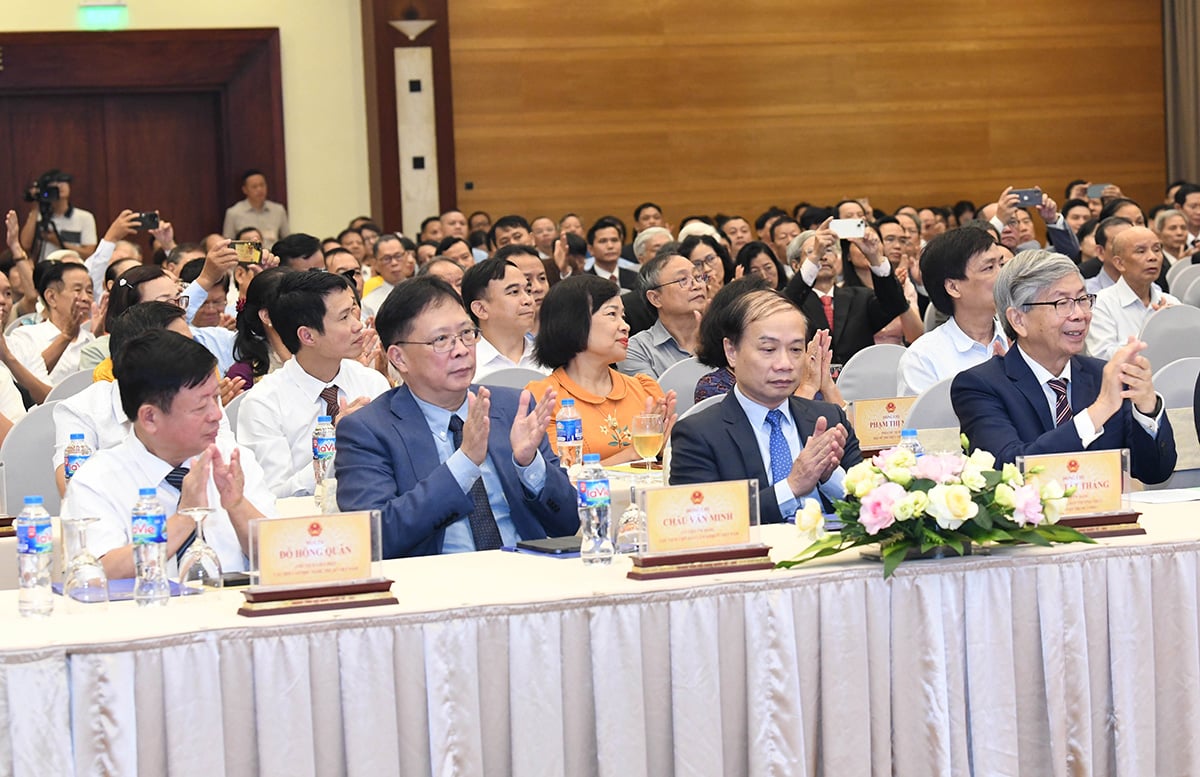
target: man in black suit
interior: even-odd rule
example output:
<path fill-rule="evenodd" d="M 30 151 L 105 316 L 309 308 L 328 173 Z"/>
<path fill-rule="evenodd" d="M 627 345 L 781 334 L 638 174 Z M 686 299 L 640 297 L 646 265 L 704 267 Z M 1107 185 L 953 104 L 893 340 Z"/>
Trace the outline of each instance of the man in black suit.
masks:
<path fill-rule="evenodd" d="M 816 231 L 793 238 L 787 249 L 788 263 L 799 268 L 784 291 L 800 309 L 808 323 L 807 331 L 831 330 L 834 362 L 844 364 L 857 352 L 873 344 L 875 333 L 908 309 L 908 303 L 888 261 L 884 257 L 879 239 L 874 230 L 868 230 L 865 237 L 850 240 L 867 258 L 874 276 L 874 288 L 839 286 L 837 281 L 842 269 L 842 258 L 838 238 L 829 228 L 830 219 L 826 219 Z"/>
<path fill-rule="evenodd" d="M 792 517 L 807 497 L 821 500 L 824 512 L 831 512 L 830 500 L 844 498 L 844 469 L 862 461 L 858 442 L 843 411 L 837 405 L 794 397 L 806 357 L 804 316 L 790 301 L 775 291 L 759 290 L 738 298 L 728 311 L 730 326 L 724 341 L 725 355 L 738 380 L 735 387 L 721 402 L 679 420 L 673 428 L 670 483 L 679 484 L 755 478 L 759 483 L 760 520 L 764 523 L 778 523 Z"/>
<path fill-rule="evenodd" d="M 587 239 L 594 262 L 592 266 L 587 272 L 614 281 L 623 291 L 631 291 L 637 288 L 637 278 L 638 266 L 633 262 L 627 262 L 628 266 L 621 266 L 621 253 L 624 230 L 622 224 L 614 217 L 602 217 L 588 230 Z"/>

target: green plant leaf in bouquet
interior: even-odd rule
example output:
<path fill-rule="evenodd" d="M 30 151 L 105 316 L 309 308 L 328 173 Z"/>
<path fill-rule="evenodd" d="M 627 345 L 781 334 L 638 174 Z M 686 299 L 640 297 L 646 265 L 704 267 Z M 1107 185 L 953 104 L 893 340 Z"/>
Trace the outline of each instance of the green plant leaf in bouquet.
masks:
<path fill-rule="evenodd" d="M 1002 481 L 1002 473 L 995 470 L 986 470 L 981 472 L 986 484 L 985 491 L 990 492 L 994 491 L 995 487 Z"/>
<path fill-rule="evenodd" d="M 918 491 L 927 492 L 937 484 L 934 480 L 926 478 L 915 478 L 910 483 L 907 490 L 911 492 Z"/>
<path fill-rule="evenodd" d="M 965 526 L 973 523 L 984 529 L 991 529 L 993 526 L 993 521 L 992 512 L 986 504 L 981 504 L 977 501 L 979 509 L 975 517 L 970 521 L 966 522 Z"/>
<path fill-rule="evenodd" d="M 901 539 L 886 545 L 881 548 L 881 554 L 884 566 L 884 579 L 889 578 L 902 561 L 906 558 L 908 552 L 912 545 L 910 541 L 906 539 Z"/>
<path fill-rule="evenodd" d="M 1052 542 L 1064 543 L 1081 542 L 1095 544 L 1095 539 L 1086 535 L 1071 527 L 1061 524 L 1044 524 L 1033 529 L 1040 536 Z"/>
<path fill-rule="evenodd" d="M 819 557 L 832 555 L 852 546 L 850 545 L 843 546 L 843 536 L 838 533 L 833 533 L 813 543 L 804 550 L 795 558 L 777 562 L 777 568 L 789 568 Z"/>

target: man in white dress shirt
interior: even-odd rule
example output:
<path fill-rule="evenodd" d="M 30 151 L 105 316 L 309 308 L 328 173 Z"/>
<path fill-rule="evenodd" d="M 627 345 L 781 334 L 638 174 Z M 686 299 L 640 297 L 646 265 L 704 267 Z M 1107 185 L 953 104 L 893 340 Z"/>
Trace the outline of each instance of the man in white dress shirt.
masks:
<path fill-rule="evenodd" d="M 993 288 L 1001 266 L 1003 251 L 990 232 L 984 229 L 967 226 L 938 235 L 928 243 L 920 258 L 921 272 L 930 301 L 941 312 L 951 316 L 948 321 L 914 341 L 901 357 L 898 370 L 897 396 L 917 395 L 939 382 L 986 361 L 996 354 L 1003 354 L 1007 347 L 1007 340 L 996 317 Z"/>
<path fill-rule="evenodd" d="M 501 259 L 487 259 L 468 269 L 463 278 L 462 287 L 463 303 L 473 322 L 480 328 L 482 336 L 476 347 L 476 367 L 472 383 L 485 383 L 488 375 L 498 370 L 511 367 L 524 367 L 548 375 L 550 371 L 539 364 L 533 356 L 533 342 L 530 335 L 534 314 L 534 305 L 526 277 L 514 263 Z"/>
<path fill-rule="evenodd" d="M 1113 264 L 1120 273 L 1120 277 L 1115 284 L 1100 291 L 1093 306 L 1092 319 L 1086 340 L 1088 353 L 1095 358 L 1109 360 L 1120 346 L 1124 345 L 1130 336 L 1137 336 L 1145 322 L 1154 312 L 1168 306 L 1179 304 L 1179 299 L 1162 291 L 1154 281 L 1158 278 L 1164 260 L 1161 240 L 1150 228 L 1135 225 L 1119 233 L 1110 244 Z"/>
<path fill-rule="evenodd" d="M 88 529 L 88 549 L 100 559 L 110 580 L 135 576 L 130 516 L 140 488 L 154 487 L 167 515 L 168 576 L 175 576 L 175 557 L 193 534 L 194 520 L 179 511 L 191 507 L 214 507 L 204 526 L 205 540 L 217 553 L 224 571 L 245 571 L 250 520 L 274 515 L 274 500 L 263 484 L 261 471 L 250 452 L 217 438 L 222 417 L 215 358 L 201 345 L 177 333 L 161 330 L 146 332 L 125 344 L 114 367 L 121 378 L 120 390 L 122 406 L 133 427 L 123 442 L 113 448 L 97 451 L 72 477 L 62 509 L 63 517 L 98 516 L 100 520 Z"/>
<path fill-rule="evenodd" d="M 262 378 L 243 400 L 238 413 L 236 434 L 239 442 L 252 450 L 264 472 L 268 488 L 279 498 L 314 494 L 315 480 L 312 464 L 312 434 L 318 415 L 331 415 L 335 425 L 391 387 L 384 375 L 355 361 L 362 352 L 366 332 L 351 281 L 333 273 L 288 273 L 279 283 L 277 296 L 269 305 L 270 320 L 286 348 L 295 355 L 281 369 Z"/>
<path fill-rule="evenodd" d="M 172 303 L 151 301 L 133 305 L 120 316 L 113 325 L 109 340 L 110 353 L 114 361 L 114 381 L 95 381 L 77 394 L 58 402 L 53 409 L 55 444 L 51 465 L 55 470 L 60 495 L 64 495 L 67 485 L 64 469 L 65 450 L 73 433 L 83 434 L 85 443 L 95 451 L 114 447 L 125 440 L 133 424 L 122 408 L 116 364 L 118 356 L 126 342 L 151 330 L 168 330 L 192 339 L 192 332 L 186 323 L 183 309 Z M 223 413 L 218 441 L 235 442 L 227 419 Z"/>
<path fill-rule="evenodd" d="M 382 283 L 366 295 L 361 302 L 366 317 L 374 316 L 384 301 L 398 283 L 411 277 L 415 272 L 415 245 L 405 237 L 395 234 L 382 234 L 375 243 L 373 270 L 382 279 Z"/>
<path fill-rule="evenodd" d="M 44 262 L 35 267 L 35 285 L 45 307 L 46 320 L 34 325 L 19 327 L 8 338 L 9 347 L 20 362 L 39 380 L 52 386 L 79 369 L 81 349 L 95 338 L 83 325 L 90 318 L 93 298 L 93 286 L 86 267 L 82 264 L 63 262 Z"/>

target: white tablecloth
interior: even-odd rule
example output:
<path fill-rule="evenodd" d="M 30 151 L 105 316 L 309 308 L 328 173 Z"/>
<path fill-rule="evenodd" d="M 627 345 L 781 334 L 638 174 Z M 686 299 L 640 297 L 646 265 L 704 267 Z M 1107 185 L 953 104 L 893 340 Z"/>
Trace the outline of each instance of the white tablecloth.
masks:
<path fill-rule="evenodd" d="M 628 777 L 756 775 L 1200 775 L 1200 542 L 1194 504 L 1153 508 L 1150 538 L 1109 540 L 1097 547 L 1007 550 L 990 556 L 906 565 L 886 582 L 877 564 L 849 559 L 800 569 L 640 583 L 623 578 L 627 560 L 607 569 L 584 568 L 578 561 L 497 552 L 387 563 L 400 605 L 363 610 L 245 619 L 233 613 L 242 596 L 233 590 L 144 611 L 127 602 L 98 611 L 28 622 L 16 617 L 16 592 L 0 592 L 0 774 L 29 775 L 541 775 Z M 798 550 L 787 527 L 765 527 L 764 536 L 781 558 Z"/>

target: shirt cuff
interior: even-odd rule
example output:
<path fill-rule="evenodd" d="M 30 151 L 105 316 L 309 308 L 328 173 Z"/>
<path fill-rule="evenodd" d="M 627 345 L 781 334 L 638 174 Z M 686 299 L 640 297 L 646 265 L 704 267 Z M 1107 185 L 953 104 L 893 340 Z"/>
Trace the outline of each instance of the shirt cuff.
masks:
<path fill-rule="evenodd" d="M 878 265 L 869 265 L 872 274 L 877 277 L 886 277 L 892 273 L 892 268 L 889 260 L 886 259 Z"/>
<path fill-rule="evenodd" d="M 997 230 L 1002 232 L 1005 225 L 999 220 L 997 216 L 994 216 L 989 219 L 989 223 L 993 225 Z"/>
<path fill-rule="evenodd" d="M 803 281 L 807 286 L 812 287 L 815 283 L 819 270 L 819 266 L 810 259 L 805 258 L 803 261 L 799 272 Z"/>
<path fill-rule="evenodd" d="M 190 283 L 185 289 L 182 294 L 188 298 L 188 302 L 186 310 L 186 321 L 190 325 L 195 316 L 208 297 L 208 291 L 203 288 L 197 280 Z"/>
<path fill-rule="evenodd" d="M 836 499 L 840 500 L 845 498 L 846 492 L 844 485 L 844 480 L 846 473 L 844 468 L 839 465 L 833 472 L 827 480 L 819 485 L 819 489 L 831 502 Z"/>
<path fill-rule="evenodd" d="M 1103 426 L 1097 429 L 1094 425 L 1088 413 L 1085 411 L 1073 415 L 1073 423 L 1081 441 L 1082 447 L 1086 449 L 1087 447 L 1100 437 L 1103 432 Z"/>
<path fill-rule="evenodd" d="M 794 515 L 800 505 L 800 499 L 794 495 L 786 477 L 774 484 L 773 488 L 778 505 L 782 516 L 785 520 Z"/>
<path fill-rule="evenodd" d="M 1045 225 L 1048 229 L 1066 230 L 1065 221 L 1063 215 L 1059 212 L 1054 222 Z"/>
<path fill-rule="evenodd" d="M 454 452 L 445 463 L 464 494 L 469 494 L 474 483 L 482 474 L 481 468 L 474 463 L 460 448 Z"/>
<path fill-rule="evenodd" d="M 1159 410 L 1158 414 L 1152 418 L 1141 413 L 1131 401 L 1131 405 L 1134 420 L 1153 438 L 1157 437 L 1158 431 L 1162 416 L 1165 411 L 1165 403 L 1161 395 L 1156 393 L 1156 399 Z"/>
<path fill-rule="evenodd" d="M 522 467 L 513 460 L 513 464 L 516 468 L 522 485 L 534 496 L 540 495 L 544 487 L 546 478 L 547 468 L 546 462 L 538 450 L 529 466 Z"/>

